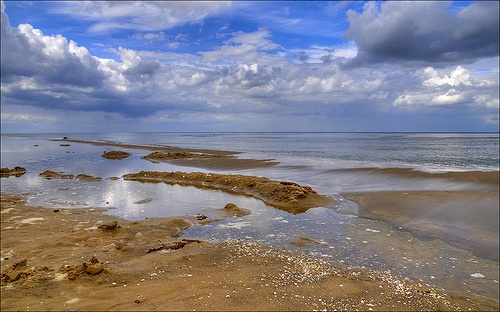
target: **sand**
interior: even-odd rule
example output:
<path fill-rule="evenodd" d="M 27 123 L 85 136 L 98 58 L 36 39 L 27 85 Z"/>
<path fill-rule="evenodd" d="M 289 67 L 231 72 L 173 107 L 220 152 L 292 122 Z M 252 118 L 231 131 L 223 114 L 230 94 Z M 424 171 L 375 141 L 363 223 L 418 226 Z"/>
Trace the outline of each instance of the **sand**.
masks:
<path fill-rule="evenodd" d="M 461 297 L 447 294 L 420 281 L 414 282 L 385 273 L 346 267 L 319 259 L 311 258 L 299 253 L 276 249 L 243 240 L 216 244 L 195 240 L 181 240 L 182 231 L 195 222 L 196 218 L 149 219 L 138 222 L 127 221 L 104 213 L 104 209 L 51 209 L 27 206 L 24 196 L 1 193 L 2 268 L 1 311 L 22 310 L 219 310 L 437 310 L 497 310 L 499 303 L 474 296 Z M 308 243 L 306 238 L 298 239 Z"/>
<path fill-rule="evenodd" d="M 479 171 L 455 172 L 451 171 L 447 172 L 428 172 L 420 171 L 409 168 L 355 168 L 349 169 L 336 170 L 334 171 L 357 172 L 368 174 L 374 174 L 392 176 L 412 178 L 446 179 L 488 185 L 493 189 L 498 190 L 500 176 L 498 171 Z"/>
<path fill-rule="evenodd" d="M 485 257 L 495 261 L 499 260 L 498 235 L 498 221 L 500 217 L 498 208 L 499 198 L 499 191 L 478 190 L 476 191 L 435 191 L 371 192 L 342 194 L 348 199 L 358 204 L 357 214 L 361 217 L 388 222 L 396 226 L 401 226 L 409 230 L 423 233 L 427 236 L 443 239 L 449 243 L 466 249 L 480 257 Z M 456 221 L 450 222 L 451 211 Z M 477 207 L 481 207 L 481 213 L 475 213 Z"/>

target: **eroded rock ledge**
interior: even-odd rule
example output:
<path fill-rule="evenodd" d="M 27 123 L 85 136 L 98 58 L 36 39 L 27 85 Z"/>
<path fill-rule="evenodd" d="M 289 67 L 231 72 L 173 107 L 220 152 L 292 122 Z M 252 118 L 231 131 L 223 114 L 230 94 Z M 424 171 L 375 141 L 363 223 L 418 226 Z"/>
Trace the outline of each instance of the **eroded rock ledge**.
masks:
<path fill-rule="evenodd" d="M 8 177 L 12 176 L 19 177 L 26 173 L 27 171 L 26 169 L 22 167 L 17 166 L 11 169 L 10 169 L 6 167 L 5 168 L 1 168 L 1 177 Z"/>
<path fill-rule="evenodd" d="M 75 176 L 72 174 L 68 174 L 56 172 L 50 170 L 46 170 L 38 175 L 42 177 L 49 180 L 52 179 L 73 179 L 75 178 L 80 181 L 93 182 L 99 182 L 103 179 L 100 177 L 95 177 L 90 175 L 84 174 L 79 174 Z"/>
<path fill-rule="evenodd" d="M 239 175 L 219 174 L 195 172 L 191 173 L 181 172 L 172 172 L 142 171 L 140 172 L 123 175 L 124 180 L 129 180 L 143 182 L 188 185 L 203 188 L 216 189 L 238 194 L 248 195 L 257 198 L 274 207 L 293 213 L 301 213 L 306 211 L 310 208 L 322 206 L 331 206 L 336 203 L 334 199 L 323 195 L 317 194 L 312 188 L 291 182 L 283 181 L 274 181 L 264 177 L 260 177 Z"/>

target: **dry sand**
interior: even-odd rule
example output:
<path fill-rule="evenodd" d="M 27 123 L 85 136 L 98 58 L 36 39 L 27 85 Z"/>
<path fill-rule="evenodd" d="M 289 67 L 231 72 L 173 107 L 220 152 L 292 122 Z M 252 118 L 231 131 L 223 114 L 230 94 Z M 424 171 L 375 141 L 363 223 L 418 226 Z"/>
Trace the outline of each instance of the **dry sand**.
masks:
<path fill-rule="evenodd" d="M 183 229 L 198 221 L 194 218 L 182 219 L 149 219 L 138 222 L 131 222 L 106 214 L 100 209 L 51 209 L 27 206 L 24 196 L 1 194 L 2 269 L 1 311 L 24 310 L 266 310 L 408 310 L 498 310 L 498 303 L 474 296 L 458 297 L 446 294 L 425 284 L 397 278 L 385 273 L 343 267 L 339 265 L 288 251 L 278 250 L 241 240 L 217 244 L 195 241 L 183 241 L 180 237 Z"/>

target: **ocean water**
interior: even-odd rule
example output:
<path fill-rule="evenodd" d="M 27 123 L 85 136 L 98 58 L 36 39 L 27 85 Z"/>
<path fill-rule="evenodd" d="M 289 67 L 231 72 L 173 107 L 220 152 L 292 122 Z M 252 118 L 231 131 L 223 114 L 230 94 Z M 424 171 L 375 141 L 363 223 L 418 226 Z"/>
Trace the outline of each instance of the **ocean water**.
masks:
<path fill-rule="evenodd" d="M 172 146 L 189 148 L 225 150 L 241 152 L 260 158 L 274 158 L 294 164 L 311 164 L 328 162 L 332 168 L 381 167 L 409 167 L 427 171 L 499 170 L 499 133 L 123 133 L 99 134 L 48 134 L 35 136 L 49 138 L 67 136 L 73 139 L 81 139 L 122 143 Z"/>
<path fill-rule="evenodd" d="M 184 235 L 216 242 L 236 238 L 245 238 L 281 248 L 296 249 L 314 256 L 334 260 L 348 265 L 387 271 L 448 289 L 474 293 L 497 299 L 499 295 L 498 222 L 478 222 L 482 220 L 498 220 L 498 205 L 461 207 L 460 214 L 447 206 L 439 207 L 439 211 L 415 226 L 365 219 L 357 216 L 355 204 L 341 195 L 348 192 L 440 190 L 447 191 L 481 190 L 492 186 L 435 178 L 431 179 L 406 176 L 387 176 L 339 169 L 374 168 L 408 168 L 431 173 L 453 171 L 499 171 L 499 133 L 112 133 L 76 134 L 2 134 L 1 139 L 1 167 L 23 166 L 29 171 L 20 178 L 1 178 L 2 191 L 28 194 L 29 203 L 49 208 L 70 207 L 106 207 L 109 213 L 131 220 L 139 220 L 149 217 L 183 216 L 201 213 L 213 218 L 229 202 L 251 210 L 253 214 L 240 218 L 233 218 L 203 226 L 192 226 Z M 256 199 L 177 185 L 151 184 L 109 179 L 142 170 L 231 173 L 264 176 L 277 180 L 287 180 L 311 186 L 320 193 L 337 199 L 339 204 L 334 207 L 322 207 L 311 209 L 302 214 L 294 215 L 268 206 Z M 73 143 L 68 146 L 60 146 L 61 142 L 50 139 L 64 138 L 100 141 L 117 143 L 237 151 L 242 158 L 273 159 L 279 162 L 279 166 L 241 170 L 211 170 L 161 163 L 157 164 L 141 159 L 150 151 L 123 147 L 133 156 L 122 160 L 110 160 L 100 157 L 103 151 L 122 148 Z M 37 175 L 47 169 L 74 174 L 84 173 L 104 178 L 101 182 L 82 182 L 75 180 L 45 180 Z M 289 244 L 296 237 L 307 237 L 321 243 L 300 247 Z M 470 239 L 474 236 L 487 235 L 493 245 L 481 246 Z M 486 278 L 474 278 L 473 273 L 481 273 Z M 473 220 L 476 215 L 484 219 Z"/>

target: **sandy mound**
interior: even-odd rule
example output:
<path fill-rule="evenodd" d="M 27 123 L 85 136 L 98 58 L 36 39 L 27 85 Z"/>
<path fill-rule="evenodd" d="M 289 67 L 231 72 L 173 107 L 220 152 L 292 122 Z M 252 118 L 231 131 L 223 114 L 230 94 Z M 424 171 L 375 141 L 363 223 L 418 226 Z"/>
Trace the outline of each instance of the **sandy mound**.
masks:
<path fill-rule="evenodd" d="M 26 173 L 26 169 L 22 167 L 17 166 L 12 169 L 10 169 L 6 167 L 5 168 L 1 168 L 0 175 L 1 173 L 1 177 L 8 177 L 12 176 L 19 177 Z"/>
<path fill-rule="evenodd" d="M 46 274 L 51 271 L 54 271 L 45 266 L 41 267 L 27 267 L 27 259 L 24 259 L 12 265 L 6 270 L 2 272 L 1 277 L 1 285 L 4 286 L 8 285 L 10 283 L 16 282 L 22 286 L 29 287 L 30 282 L 37 282 L 40 280 L 46 279 L 49 274 Z"/>
<path fill-rule="evenodd" d="M 223 212 L 232 216 L 240 217 L 251 214 L 250 210 L 243 208 L 241 208 L 236 205 L 232 203 L 228 203 L 222 210 Z"/>
<path fill-rule="evenodd" d="M 97 275 L 103 272 L 108 267 L 105 262 L 100 262 L 94 255 L 92 258 L 85 262 L 79 265 L 63 265 L 59 270 L 59 272 L 67 274 L 68 280 L 73 280 L 77 278 L 82 275 L 88 275 L 92 276 Z"/>
<path fill-rule="evenodd" d="M 304 212 L 308 209 L 314 207 L 335 205 L 335 201 L 331 198 L 318 194 L 311 188 L 307 186 L 301 186 L 293 182 L 281 181 L 274 181 L 264 177 L 259 177 L 239 175 L 215 174 L 210 174 L 198 172 L 189 173 L 181 172 L 170 172 L 142 171 L 141 172 L 128 174 L 124 175 L 124 179 L 142 182 L 148 182 L 157 183 L 162 182 L 173 184 L 189 185 L 202 188 L 216 189 L 238 194 L 245 194 L 260 199 L 269 204 L 277 208 L 285 210 L 292 213 L 299 213 Z"/>
<path fill-rule="evenodd" d="M 123 159 L 128 157 L 132 154 L 122 151 L 110 151 L 108 152 L 104 152 L 101 156 L 101 157 L 109 159 Z"/>

